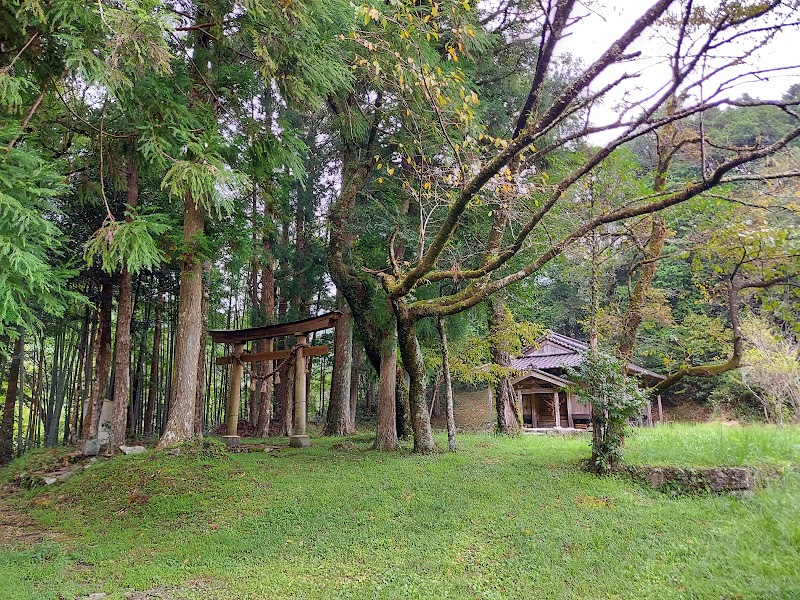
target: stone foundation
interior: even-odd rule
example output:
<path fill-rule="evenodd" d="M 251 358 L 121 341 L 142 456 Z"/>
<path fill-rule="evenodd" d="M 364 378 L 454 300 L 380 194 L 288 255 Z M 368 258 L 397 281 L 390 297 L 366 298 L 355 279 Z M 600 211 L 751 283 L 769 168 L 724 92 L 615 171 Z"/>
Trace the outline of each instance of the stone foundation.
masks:
<path fill-rule="evenodd" d="M 310 437 L 307 435 L 294 435 L 289 438 L 289 443 L 290 447 L 297 448 L 306 448 L 310 447 Z"/>
<path fill-rule="evenodd" d="M 223 435 L 221 438 L 226 447 L 230 449 L 239 447 L 241 440 L 240 436 L 236 435 Z"/>
<path fill-rule="evenodd" d="M 752 468 L 738 467 L 697 468 L 629 466 L 621 468 L 622 473 L 655 489 L 662 491 L 678 493 L 695 492 L 741 492 L 756 489 L 759 472 Z"/>

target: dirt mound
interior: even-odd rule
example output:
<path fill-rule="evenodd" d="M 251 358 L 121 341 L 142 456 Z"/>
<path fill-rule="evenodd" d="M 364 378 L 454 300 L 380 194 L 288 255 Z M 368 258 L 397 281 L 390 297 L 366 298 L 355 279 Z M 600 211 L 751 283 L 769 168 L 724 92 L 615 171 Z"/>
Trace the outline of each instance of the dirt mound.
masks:
<path fill-rule="evenodd" d="M 709 421 L 712 417 L 713 409 L 709 404 L 705 404 L 695 400 L 681 397 L 671 396 L 667 395 L 663 400 L 664 422 L 700 423 Z M 654 401 L 654 419 L 657 419 L 657 407 Z"/>

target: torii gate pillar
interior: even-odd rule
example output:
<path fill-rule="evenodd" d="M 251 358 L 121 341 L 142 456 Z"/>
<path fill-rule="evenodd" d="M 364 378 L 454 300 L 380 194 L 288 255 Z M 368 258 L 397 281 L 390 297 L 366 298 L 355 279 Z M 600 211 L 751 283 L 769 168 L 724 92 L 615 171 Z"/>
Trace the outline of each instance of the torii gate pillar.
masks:
<path fill-rule="evenodd" d="M 290 447 L 305 448 L 310 447 L 310 438 L 306 433 L 307 408 L 306 371 L 304 348 L 307 344 L 307 335 L 297 335 L 296 340 L 297 348 L 295 360 L 294 387 L 294 413 L 293 430 L 289 440 Z"/>
<path fill-rule="evenodd" d="M 235 345 L 233 355 L 233 362 L 231 372 L 231 379 L 226 418 L 226 435 L 222 436 L 223 441 L 227 447 L 238 447 L 240 444 L 240 438 L 238 435 L 238 424 L 240 400 L 241 383 L 243 368 L 242 363 L 240 359 L 244 349 L 244 344 L 239 343 Z"/>

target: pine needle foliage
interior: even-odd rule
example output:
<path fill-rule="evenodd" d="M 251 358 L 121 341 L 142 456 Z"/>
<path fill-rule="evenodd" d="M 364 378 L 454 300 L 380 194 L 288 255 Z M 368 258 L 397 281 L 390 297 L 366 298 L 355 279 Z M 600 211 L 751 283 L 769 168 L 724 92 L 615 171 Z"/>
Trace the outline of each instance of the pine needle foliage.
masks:
<path fill-rule="evenodd" d="M 95 232 L 86 244 L 85 257 L 89 266 L 93 266 L 96 260 L 100 260 L 103 270 L 110 274 L 122 265 L 133 273 L 154 269 L 164 262 L 165 256 L 158 239 L 170 229 L 171 223 L 167 216 L 161 213 L 139 214 L 129 208 L 126 212 L 126 221 L 108 220 Z"/>
<path fill-rule="evenodd" d="M 9 335 L 12 330 L 36 328 L 41 322 L 41 315 L 62 316 L 70 300 L 81 299 L 79 295 L 66 289 L 69 279 L 74 273 L 70 266 L 62 263 L 62 235 L 58 227 L 45 216 L 55 213 L 51 200 L 64 190 L 63 180 L 52 163 L 44 160 L 34 152 L 13 147 L 9 143 L 19 133 L 15 128 L 5 127 L 0 130 L 0 143 L 3 147 L 0 153 L 0 336 Z"/>

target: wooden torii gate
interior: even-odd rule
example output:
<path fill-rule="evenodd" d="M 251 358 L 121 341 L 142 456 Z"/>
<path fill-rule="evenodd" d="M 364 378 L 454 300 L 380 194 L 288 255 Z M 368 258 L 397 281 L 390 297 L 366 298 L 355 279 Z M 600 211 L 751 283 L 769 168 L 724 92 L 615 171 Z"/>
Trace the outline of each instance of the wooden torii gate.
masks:
<path fill-rule="evenodd" d="M 309 346 L 307 337 L 309 333 L 334 327 L 341 316 L 342 312 L 336 311 L 298 321 L 236 330 L 208 330 L 214 343 L 232 344 L 234 348 L 232 355 L 218 358 L 216 364 L 221 365 L 232 364 L 228 402 L 226 408 L 226 435 L 222 438 L 228 447 L 238 446 L 240 442 L 237 429 L 243 368 L 245 361 L 250 363 L 285 359 L 296 352 L 294 380 L 294 418 L 290 446 L 297 447 L 310 447 L 310 439 L 306 432 L 307 414 L 307 401 L 305 357 L 328 355 L 329 350 L 328 346 Z M 272 350 L 274 338 L 289 336 L 296 336 L 296 348 L 276 351 Z M 244 343 L 256 340 L 267 340 L 267 352 L 244 354 Z"/>

